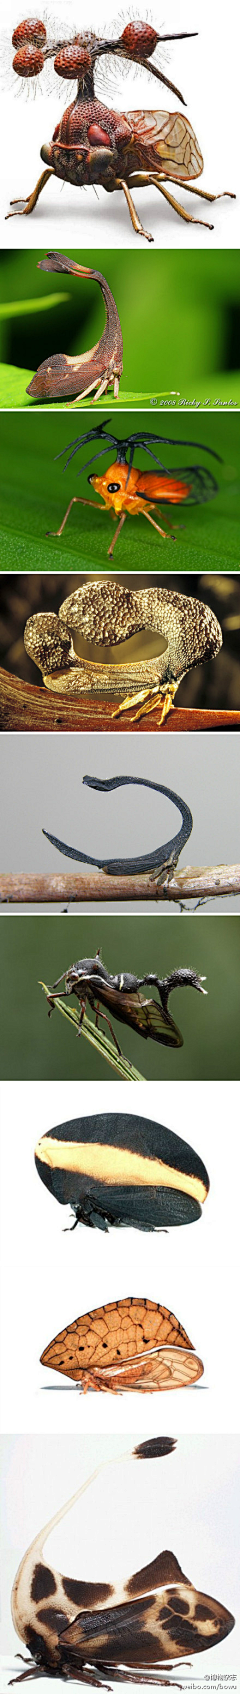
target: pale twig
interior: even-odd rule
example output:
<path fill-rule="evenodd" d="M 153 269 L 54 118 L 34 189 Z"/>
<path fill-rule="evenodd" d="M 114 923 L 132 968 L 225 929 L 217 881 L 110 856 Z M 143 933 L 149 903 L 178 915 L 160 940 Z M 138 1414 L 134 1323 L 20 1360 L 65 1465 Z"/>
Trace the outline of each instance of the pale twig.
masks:
<path fill-rule="evenodd" d="M 67 872 L 36 874 L 22 873 L 10 873 L 0 876 L 0 904 L 45 903 L 96 903 L 150 901 L 156 900 L 160 903 L 219 898 L 225 896 L 240 894 L 240 864 L 200 867 L 186 867 L 166 876 L 165 882 L 159 882 L 149 874 L 133 876 L 111 876 L 102 871 L 80 874 Z"/>

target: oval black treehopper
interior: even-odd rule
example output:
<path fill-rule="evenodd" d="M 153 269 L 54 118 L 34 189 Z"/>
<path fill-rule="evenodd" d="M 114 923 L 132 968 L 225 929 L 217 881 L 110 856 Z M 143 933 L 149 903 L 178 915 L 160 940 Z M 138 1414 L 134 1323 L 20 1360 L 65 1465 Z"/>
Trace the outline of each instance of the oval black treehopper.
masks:
<path fill-rule="evenodd" d="M 107 1113 L 74 1119 L 56 1126 L 40 1139 L 35 1149 L 35 1160 L 38 1173 L 47 1188 L 62 1205 L 71 1204 L 76 1222 L 107 1230 L 111 1225 L 135 1227 L 145 1231 L 188 1224 L 198 1219 L 209 1188 L 209 1178 L 202 1160 L 189 1144 L 163 1125 L 136 1115 L 121 1113 Z"/>

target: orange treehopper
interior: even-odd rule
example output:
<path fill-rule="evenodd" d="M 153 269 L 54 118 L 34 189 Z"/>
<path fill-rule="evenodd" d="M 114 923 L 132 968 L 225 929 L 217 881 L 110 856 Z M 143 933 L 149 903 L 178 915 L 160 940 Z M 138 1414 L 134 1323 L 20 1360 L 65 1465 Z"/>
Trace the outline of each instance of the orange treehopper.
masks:
<path fill-rule="evenodd" d="M 113 1393 L 129 1390 L 149 1392 L 182 1388 L 192 1386 L 203 1374 L 203 1362 L 197 1357 L 187 1334 L 172 1312 L 150 1300 L 130 1297 L 109 1303 L 82 1316 L 66 1327 L 43 1351 L 40 1363 L 65 1375 L 80 1386 L 85 1394 L 88 1389 Z"/>
<path fill-rule="evenodd" d="M 166 528 L 161 527 L 153 515 L 155 507 L 160 508 L 162 504 L 175 505 L 189 505 L 202 504 L 214 497 L 218 491 L 218 484 L 207 466 L 195 464 L 169 472 L 153 450 L 154 445 L 164 443 L 171 446 L 189 446 L 210 454 L 221 462 L 213 449 L 201 443 L 175 440 L 157 435 L 147 431 L 136 432 L 121 440 L 104 428 L 108 420 L 104 420 L 95 427 L 69 444 L 57 458 L 69 452 L 64 468 L 65 470 L 77 451 L 88 442 L 99 439 L 103 445 L 93 458 L 99 458 L 109 451 L 108 443 L 116 449 L 116 459 L 101 476 L 89 474 L 88 481 L 103 500 L 105 506 L 119 519 L 113 540 L 108 550 L 108 556 L 112 557 L 114 547 L 123 526 L 127 514 L 131 516 L 143 515 L 163 538 L 167 539 Z M 146 451 L 158 467 L 157 471 L 146 471 L 133 466 L 134 453 L 138 447 Z M 70 501 L 58 531 L 49 533 L 61 536 L 73 503 L 80 503 L 102 511 L 102 506 L 96 506 L 94 502 L 74 495 Z M 79 476 L 94 461 L 90 460 L 78 471 Z M 168 525 L 168 535 L 174 540 L 174 535 Z"/>

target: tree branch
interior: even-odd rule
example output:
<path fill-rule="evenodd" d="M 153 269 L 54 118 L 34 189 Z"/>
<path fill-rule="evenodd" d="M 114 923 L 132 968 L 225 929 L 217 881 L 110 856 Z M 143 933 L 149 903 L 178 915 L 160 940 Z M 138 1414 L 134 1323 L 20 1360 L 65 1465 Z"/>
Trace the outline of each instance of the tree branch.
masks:
<path fill-rule="evenodd" d="M 96 874 L 73 874 L 65 873 L 32 875 L 27 873 L 0 875 L 0 904 L 70 902 L 86 903 L 152 901 L 164 902 L 211 898 L 240 893 L 240 864 L 228 866 L 223 865 L 212 867 L 187 867 L 177 872 L 163 885 L 149 875 L 116 877 L 108 875 L 100 871 Z"/>
<path fill-rule="evenodd" d="M 109 731 L 115 734 L 131 730 L 142 733 L 153 731 L 172 732 L 218 730 L 240 728 L 240 711 L 216 710 L 200 710 L 175 707 L 161 727 L 159 706 L 138 721 L 131 722 L 130 711 L 113 720 L 113 713 L 117 704 L 117 693 L 115 700 L 100 700 L 88 694 L 83 694 L 76 701 L 59 693 L 32 685 L 1 669 L 0 674 L 0 724 L 3 731 L 43 732 Z"/>

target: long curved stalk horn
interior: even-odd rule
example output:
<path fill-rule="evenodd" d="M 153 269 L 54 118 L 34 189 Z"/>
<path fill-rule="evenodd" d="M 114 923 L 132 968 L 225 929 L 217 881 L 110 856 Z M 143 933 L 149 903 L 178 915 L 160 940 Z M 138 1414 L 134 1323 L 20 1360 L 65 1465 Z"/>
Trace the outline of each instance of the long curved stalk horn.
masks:
<path fill-rule="evenodd" d="M 71 274 L 98 282 L 104 299 L 106 311 L 106 319 L 104 331 L 98 343 L 81 356 L 59 354 L 49 357 L 38 369 L 27 389 L 27 393 L 38 399 L 47 399 L 64 398 L 70 395 L 84 397 L 97 388 L 96 399 L 110 387 L 114 387 L 114 398 L 118 395 L 119 383 L 123 367 L 123 351 L 121 325 L 115 301 L 110 288 L 104 276 L 98 271 L 80 264 L 66 256 L 55 252 L 49 252 L 37 267 L 45 271 Z"/>

